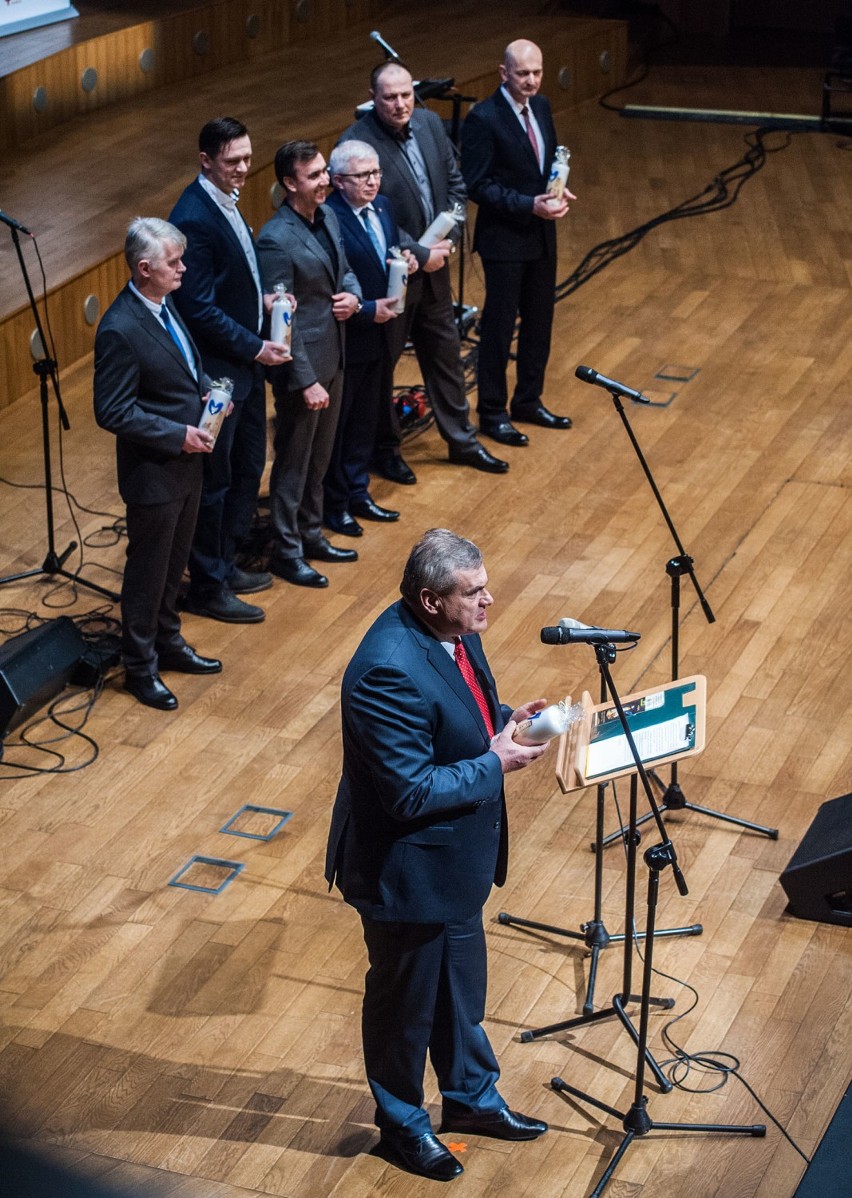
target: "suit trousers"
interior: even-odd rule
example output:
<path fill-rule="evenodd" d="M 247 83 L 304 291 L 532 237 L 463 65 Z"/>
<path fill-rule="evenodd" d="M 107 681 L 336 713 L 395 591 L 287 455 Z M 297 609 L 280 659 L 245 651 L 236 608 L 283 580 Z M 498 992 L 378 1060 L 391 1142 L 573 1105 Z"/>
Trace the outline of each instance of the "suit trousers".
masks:
<path fill-rule="evenodd" d="M 369 960 L 362 1014 L 363 1051 L 368 1081 L 376 1103 L 377 1127 L 419 1136 L 432 1130 L 424 1099 L 423 1083 L 427 1052 L 436 1073 L 445 1111 L 497 1111 L 506 1106 L 496 1087 L 500 1069 L 483 1027 L 487 974 L 485 939 L 481 911 L 470 919 L 451 923 L 418 923 L 377 921 L 361 916 Z"/>
<path fill-rule="evenodd" d="M 315 542 L 322 536 L 323 482 L 331 457 L 340 411 L 343 373 L 340 369 L 331 380 L 321 382 L 329 394 L 329 406 L 323 409 L 312 410 L 306 406 L 301 390 L 276 392 L 275 456 L 270 477 L 270 512 L 275 535 L 274 556 L 280 559 L 302 557 L 304 542 Z"/>
<path fill-rule="evenodd" d="M 445 266 L 433 273 L 418 272 L 409 280 L 404 317 L 391 322 L 388 334 L 395 366 L 409 339 L 413 344 L 440 435 L 461 454 L 476 449 L 475 433 L 470 421 L 458 331 L 454 317 L 449 268 Z M 392 404 L 381 412 L 374 456 L 380 460 L 399 455 L 401 439 L 395 408 Z"/>
<path fill-rule="evenodd" d="M 540 404 L 551 343 L 556 267 L 556 256 L 543 255 L 530 261 L 504 261 L 482 258 L 485 280 L 485 299 L 481 319 L 477 374 L 478 386 L 478 412 L 480 423 L 507 418 L 508 394 L 506 377 L 516 316 L 520 317 L 516 357 L 516 384 L 511 406 L 514 414 L 519 416 Z"/>
<path fill-rule="evenodd" d="M 177 596 L 189 555 L 199 506 L 200 474 L 198 470 L 199 484 L 182 497 L 166 503 L 153 505 L 127 504 L 126 514 L 128 542 L 120 602 L 122 626 L 121 646 L 123 663 L 128 674 L 150 675 L 157 672 L 157 653 L 181 648 L 185 643 L 180 631 L 181 623 L 177 608 Z"/>
<path fill-rule="evenodd" d="M 258 366 L 252 387 L 247 396 L 235 404 L 233 412 L 224 420 L 213 451 L 204 459 L 204 479 L 197 526 L 190 558 L 191 590 L 198 595 L 228 584 L 233 575 L 236 553 L 240 543 L 248 536 L 256 509 L 259 487 L 266 459 L 266 391 L 262 369 Z"/>
<path fill-rule="evenodd" d="M 348 509 L 350 502 L 369 500 L 369 467 L 381 412 L 391 406 L 392 398 L 393 363 L 388 352 L 381 357 L 366 361 L 347 362 L 344 372 L 340 413 L 331 459 L 324 483 L 324 511 L 326 515 L 340 516 Z"/>

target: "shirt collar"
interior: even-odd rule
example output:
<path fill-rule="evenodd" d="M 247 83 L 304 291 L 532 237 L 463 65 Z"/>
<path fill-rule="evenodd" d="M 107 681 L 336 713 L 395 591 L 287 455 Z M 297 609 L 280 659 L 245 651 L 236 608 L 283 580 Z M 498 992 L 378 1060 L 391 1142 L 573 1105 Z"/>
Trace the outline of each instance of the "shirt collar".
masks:
<path fill-rule="evenodd" d="M 204 175 L 200 173 L 197 180 L 209 196 L 222 208 L 226 211 L 231 212 L 236 211 L 238 195 L 239 193 L 236 192 L 229 194 L 223 192 Z"/>
<path fill-rule="evenodd" d="M 165 304 L 165 300 L 161 302 L 154 301 L 145 296 L 139 291 L 131 280 L 128 285 L 133 294 L 144 304 L 146 308 L 159 318 L 161 315 L 161 311 Z"/>
<path fill-rule="evenodd" d="M 515 113 L 520 116 L 525 106 L 529 109 L 530 114 L 532 114 L 531 106 L 525 102 L 521 103 L 517 102 L 505 86 L 502 84 L 500 90 L 507 102 Z"/>

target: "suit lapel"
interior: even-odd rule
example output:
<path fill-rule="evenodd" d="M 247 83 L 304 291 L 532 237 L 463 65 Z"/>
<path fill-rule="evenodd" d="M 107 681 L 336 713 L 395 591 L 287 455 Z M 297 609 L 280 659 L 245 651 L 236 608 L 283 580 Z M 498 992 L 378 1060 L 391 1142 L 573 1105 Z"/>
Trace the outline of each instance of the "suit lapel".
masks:
<path fill-rule="evenodd" d="M 520 147 L 521 152 L 526 153 L 530 161 L 535 164 L 535 169 L 541 173 L 541 169 L 533 147 L 524 127 L 513 109 L 506 100 L 502 90 L 498 89 L 495 95 L 495 106 L 509 135 Z"/>
<path fill-rule="evenodd" d="M 196 381 L 186 359 L 178 346 L 156 317 L 128 288 L 127 294 L 131 306 L 130 309 L 138 320 L 142 329 L 164 350 L 176 361 L 195 383 Z M 176 323 L 180 323 L 181 329 L 187 336 L 187 341 L 192 348 L 199 380 L 201 376 L 199 359 L 191 338 L 187 332 L 184 323 L 178 318 L 173 305 L 168 304 L 169 315 Z"/>
<path fill-rule="evenodd" d="M 337 280 L 333 265 L 314 233 L 308 229 L 298 215 L 293 212 L 287 204 L 283 204 L 278 211 L 281 217 L 304 247 L 312 254 L 317 257 L 326 270 L 336 290 Z"/>
<path fill-rule="evenodd" d="M 221 208 L 207 193 L 196 178 L 195 185 L 199 197 L 206 206 L 214 221 L 229 241 L 233 253 L 237 255 L 244 266 L 254 286 L 254 278 L 243 247 L 238 236 Z M 237 214 L 246 226 L 253 246 L 254 240 L 242 215 L 237 208 Z"/>

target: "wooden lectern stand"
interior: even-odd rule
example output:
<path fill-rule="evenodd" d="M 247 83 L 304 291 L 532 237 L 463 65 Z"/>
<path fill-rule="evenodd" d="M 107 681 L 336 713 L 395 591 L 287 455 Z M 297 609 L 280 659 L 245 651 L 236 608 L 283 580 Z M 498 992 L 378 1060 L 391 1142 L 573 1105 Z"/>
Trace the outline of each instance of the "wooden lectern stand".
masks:
<path fill-rule="evenodd" d="M 706 679 L 701 675 L 695 675 L 631 694 L 622 699 L 622 705 L 643 765 L 658 766 L 699 753 L 705 745 Z M 636 766 L 613 701 L 595 704 L 589 692 L 583 692 L 580 700 L 584 713 L 559 739 L 556 774 L 563 793 L 637 772 Z M 564 702 L 571 704 L 570 696 Z"/>

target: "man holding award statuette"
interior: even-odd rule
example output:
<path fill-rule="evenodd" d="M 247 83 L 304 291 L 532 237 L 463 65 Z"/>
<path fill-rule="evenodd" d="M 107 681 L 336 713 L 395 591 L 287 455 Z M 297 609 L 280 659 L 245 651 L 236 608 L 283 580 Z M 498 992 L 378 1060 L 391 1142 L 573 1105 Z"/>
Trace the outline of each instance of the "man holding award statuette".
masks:
<path fill-rule="evenodd" d="M 461 170 L 471 198 L 479 205 L 472 248 L 481 255 L 485 278 L 485 300 L 481 320 L 477 375 L 479 430 L 502 444 L 525 447 L 529 437 L 514 426 L 509 419 L 554 429 L 569 429 L 571 419 L 548 411 L 541 399 L 551 340 L 557 260 L 556 225 L 568 212 L 568 200 L 577 198 L 567 189 L 568 150 L 558 146 L 549 103 L 539 92 L 542 78 L 542 53 L 533 42 L 521 38 L 507 46 L 500 68 L 501 86 L 492 95 L 471 109 L 461 129 Z M 517 377 L 510 408 L 506 377 L 515 322 L 518 316 Z"/>
<path fill-rule="evenodd" d="M 442 1093 L 442 1131 L 510 1140 L 532 1140 L 547 1131 L 547 1124 L 510 1110 L 497 1088 L 500 1070 L 484 1029 L 487 957 L 481 911 L 493 885 L 505 881 L 508 851 L 504 774 L 529 766 L 547 747 L 514 739 L 515 728 L 546 707 L 542 698 L 513 709 L 501 704 L 481 643 L 492 601 L 481 553 L 473 543 L 445 529 L 431 529 L 412 547 L 400 586 L 402 598 L 385 610 L 368 630 L 344 674 L 342 687 L 343 769 L 333 813 L 326 860 L 326 878 L 360 914 L 369 960 L 362 1015 L 364 1061 L 381 1135 L 379 1152 L 402 1169 L 445 1182 L 464 1172 L 459 1161 L 434 1134 L 424 1103 L 424 1071 L 428 1052 Z"/>
<path fill-rule="evenodd" d="M 162 710 L 176 710 L 179 701 L 159 676 L 160 669 L 199 674 L 220 672 L 221 662 L 199 655 L 183 640 L 177 605 L 178 588 L 189 556 L 202 486 L 203 458 L 212 451 L 214 439 L 209 431 L 198 427 L 210 383 L 204 374 L 198 350 L 179 314 L 167 298 L 182 285 L 186 239 L 174 225 L 157 218 L 136 218 L 128 228 L 124 253 L 132 277 L 101 319 L 95 339 L 94 408 L 98 424 L 115 435 L 119 493 L 126 504 L 127 548 L 121 595 L 121 647 L 126 689 L 142 704 Z"/>
<path fill-rule="evenodd" d="M 400 64 L 391 61 L 375 68 L 370 79 L 374 109 L 347 129 L 340 141 L 356 139 L 371 145 L 377 152 L 382 173 L 380 194 L 391 200 L 399 227 L 408 235 L 420 269 L 410 282 L 403 319 L 393 323 L 390 330 L 394 363 L 398 361 L 409 338 L 412 342 L 440 434 L 448 444 L 450 462 L 497 474 L 508 471 L 508 464 L 493 456 L 478 441 L 470 421 L 447 259 L 459 235 L 458 223 L 451 213 L 463 213 L 467 195 L 453 149 L 438 115 L 425 108 L 416 108 L 412 75 Z M 415 483 L 415 476 L 400 455 L 400 429 L 392 409 L 379 426 L 373 465 L 381 475 L 399 483 Z"/>

